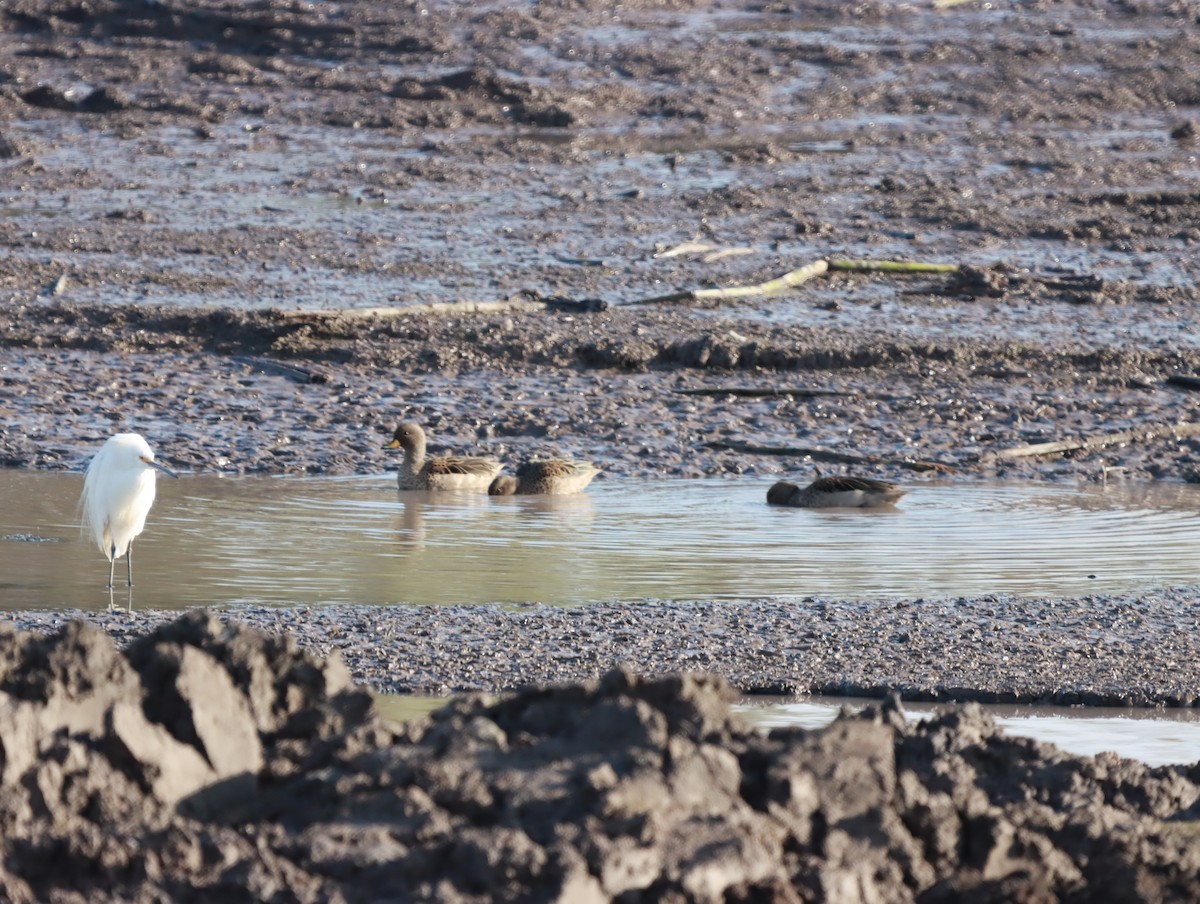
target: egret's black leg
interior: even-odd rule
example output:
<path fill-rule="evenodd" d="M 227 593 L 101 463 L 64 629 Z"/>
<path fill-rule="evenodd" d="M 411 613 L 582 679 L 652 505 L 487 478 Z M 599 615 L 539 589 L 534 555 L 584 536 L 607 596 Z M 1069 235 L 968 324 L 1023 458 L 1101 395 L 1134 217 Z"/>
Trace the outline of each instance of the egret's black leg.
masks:
<path fill-rule="evenodd" d="M 110 548 L 110 553 L 109 557 L 110 561 L 110 568 L 107 586 L 110 590 L 113 586 L 113 578 L 115 563 L 116 552 L 115 543 Z"/>
<path fill-rule="evenodd" d="M 117 605 L 115 601 L 114 588 L 109 586 L 108 590 L 109 596 L 109 611 L 121 611 L 121 607 Z M 132 588 L 128 588 L 127 591 L 125 611 L 132 612 Z"/>
<path fill-rule="evenodd" d="M 126 554 L 127 562 L 127 580 L 128 586 L 132 587 L 133 584 L 132 579 L 132 539 L 127 548 Z"/>

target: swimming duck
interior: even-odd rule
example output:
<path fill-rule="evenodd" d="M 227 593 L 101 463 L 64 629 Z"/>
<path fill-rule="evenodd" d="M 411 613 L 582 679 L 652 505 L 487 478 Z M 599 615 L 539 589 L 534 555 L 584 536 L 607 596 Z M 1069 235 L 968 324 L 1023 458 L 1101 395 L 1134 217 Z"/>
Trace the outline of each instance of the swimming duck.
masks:
<path fill-rule="evenodd" d="M 490 495 L 537 494 L 562 495 L 578 493 L 585 489 L 600 469 L 588 461 L 568 459 L 533 460 L 522 464 L 516 470 L 516 476 L 500 475 L 493 480 L 488 490 Z"/>
<path fill-rule="evenodd" d="M 490 458 L 458 456 L 437 456 L 426 458 L 426 437 L 423 428 L 415 422 L 403 422 L 396 427 L 392 441 L 384 449 L 402 448 L 405 454 L 397 475 L 399 490 L 455 490 L 485 492 L 502 467 L 499 461 Z"/>
<path fill-rule="evenodd" d="M 819 477 L 804 489 L 789 481 L 778 481 L 767 492 L 767 502 L 774 505 L 815 508 L 850 507 L 874 507 L 890 505 L 907 493 L 895 484 L 870 478 L 847 476 Z"/>

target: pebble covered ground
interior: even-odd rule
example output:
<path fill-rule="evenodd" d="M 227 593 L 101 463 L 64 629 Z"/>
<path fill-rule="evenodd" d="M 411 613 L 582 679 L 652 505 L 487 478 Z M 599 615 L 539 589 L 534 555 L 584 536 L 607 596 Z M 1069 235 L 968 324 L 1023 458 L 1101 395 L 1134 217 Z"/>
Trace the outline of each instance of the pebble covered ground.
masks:
<path fill-rule="evenodd" d="M 443 695 L 459 691 L 503 691 L 534 684 L 588 681 L 617 666 L 652 674 L 695 670 L 719 674 L 744 693 L 849 695 L 881 698 L 893 692 L 908 700 L 1057 703 L 1066 705 L 1191 707 L 1200 704 L 1200 593 L 1189 587 L 1123 597 L 1101 596 L 1072 599 L 1026 599 L 1000 596 L 969 599 L 850 603 L 809 599 L 793 601 L 607 603 L 573 607 L 426 606 L 290 608 L 249 607 L 219 614 L 222 619 L 289 635 L 315 656 L 339 652 L 356 680 L 378 692 Z M 20 629 L 51 631 L 77 617 L 101 627 L 123 645 L 179 615 L 177 611 L 11 613 L 8 618 Z"/>

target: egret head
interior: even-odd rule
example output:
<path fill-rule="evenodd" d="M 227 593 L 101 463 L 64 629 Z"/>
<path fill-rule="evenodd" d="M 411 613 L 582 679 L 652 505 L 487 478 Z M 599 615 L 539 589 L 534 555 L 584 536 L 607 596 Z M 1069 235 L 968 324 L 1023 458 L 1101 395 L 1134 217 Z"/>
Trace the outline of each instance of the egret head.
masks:
<path fill-rule="evenodd" d="M 153 451 L 142 435 L 131 433 L 113 435 L 106 443 L 102 451 L 111 450 L 111 455 L 106 455 L 105 465 L 115 470 L 138 470 L 148 468 L 156 469 L 173 477 L 179 477 L 175 471 L 156 461 Z"/>

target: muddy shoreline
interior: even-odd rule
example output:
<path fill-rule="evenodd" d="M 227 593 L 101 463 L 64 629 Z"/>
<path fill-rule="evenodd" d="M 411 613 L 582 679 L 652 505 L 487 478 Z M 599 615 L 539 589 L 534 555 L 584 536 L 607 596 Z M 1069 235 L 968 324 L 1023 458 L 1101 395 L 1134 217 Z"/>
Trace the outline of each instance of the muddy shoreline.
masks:
<path fill-rule="evenodd" d="M 326 474 L 377 473 L 395 465 L 380 448 L 403 417 L 426 423 L 433 449 L 494 455 L 513 460 L 554 454 L 595 459 L 610 475 L 635 477 L 806 474 L 817 464 L 913 481 L 925 477 L 1195 481 L 1200 478 L 1200 438 L 1165 431 L 1200 419 L 1186 375 L 1200 372 L 1200 350 L 986 343 L 968 339 L 915 341 L 799 326 L 779 327 L 725 319 L 698 324 L 688 314 L 617 310 L 582 315 L 544 314 L 373 317 L 194 311 L 178 308 L 113 309 L 48 302 L 0 312 L 4 423 L 0 428 L 0 462 L 8 466 L 81 470 L 102 439 L 118 428 L 140 430 L 174 466 L 201 472 Z M 1062 454 L 1003 458 L 1014 447 L 1063 441 L 1096 442 L 1096 447 Z M 303 348 L 280 355 L 278 345 L 303 335 Z"/>
<path fill-rule="evenodd" d="M 108 434 L 135 429 L 172 465 L 226 473 L 378 473 L 389 465 L 379 447 L 401 417 L 424 421 L 438 450 L 590 457 L 618 476 L 803 477 L 820 463 L 898 479 L 1200 480 L 1200 438 L 1167 428 L 1200 421 L 1200 361 L 1197 11 L 1194 2 L 961 3 L 819 2 L 728 7 L 702 0 L 632 0 L 615 9 L 571 2 L 450 4 L 9 0 L 0 22 L 0 465 L 79 470 Z M 1115 599 L 907 601 L 863 606 L 817 600 L 548 608 L 247 610 L 221 616 L 259 624 L 269 635 L 153 612 L 83 614 L 117 639 L 47 613 L 9 615 L 38 634 L 1 631 L 0 893 L 12 900 L 372 901 L 395 896 L 438 901 L 1193 901 L 1200 897 L 1196 765 L 1157 769 L 1109 756 L 1082 758 L 1002 734 L 970 708 L 910 726 L 892 704 L 817 732 L 754 733 L 729 716 L 729 688 L 716 677 L 596 677 L 620 662 L 648 672 L 709 668 L 748 690 L 900 691 L 911 696 L 1193 706 L 1200 698 L 1195 587 Z M 820 259 L 913 260 L 960 265 L 955 274 L 830 273 L 782 295 L 713 303 L 639 302 L 679 291 L 758 284 Z M 538 686 L 499 701 L 463 696 L 431 721 L 405 727 L 379 720 L 351 677 L 386 691 Z M 1100 436 L 1111 441 L 1056 455 L 994 456 L 1021 445 Z"/>
<path fill-rule="evenodd" d="M 860 469 L 896 479 L 915 461 L 939 462 L 961 478 L 1198 480 L 1200 444 L 1195 438 L 1140 439 L 1137 434 L 1200 419 L 1189 378 L 1200 372 L 1194 247 L 1200 236 L 1195 84 L 1185 75 L 1198 49 L 1187 4 L 1023 4 L 1018 15 L 967 4 L 941 12 L 915 4 L 807 4 L 802 14 L 771 6 L 735 11 L 704 3 L 636 3 L 609 14 L 571 4 L 429 8 L 268 4 L 253 12 L 216 3 L 138 7 L 109 0 L 92 4 L 17 2 L 5 6 L 0 77 L 0 464 L 77 470 L 114 428 L 138 430 L 179 467 L 245 473 L 375 473 L 389 464 L 376 447 L 401 416 L 426 421 L 436 447 L 525 458 L 536 453 L 595 457 L 613 475 L 645 477 L 807 472 L 811 456 L 760 456 L 706 446 L 712 440 L 864 455 Z M 820 258 L 944 261 L 968 268 L 954 275 L 832 273 L 781 296 L 694 304 L 634 304 L 673 291 L 759 283 Z M 1135 438 L 1083 453 L 995 462 L 989 454 L 1018 445 L 1128 433 Z M 508 313 L 418 314 L 420 307 L 485 305 L 518 300 Z M 725 386 L 797 391 L 770 397 L 681 395 Z"/>

